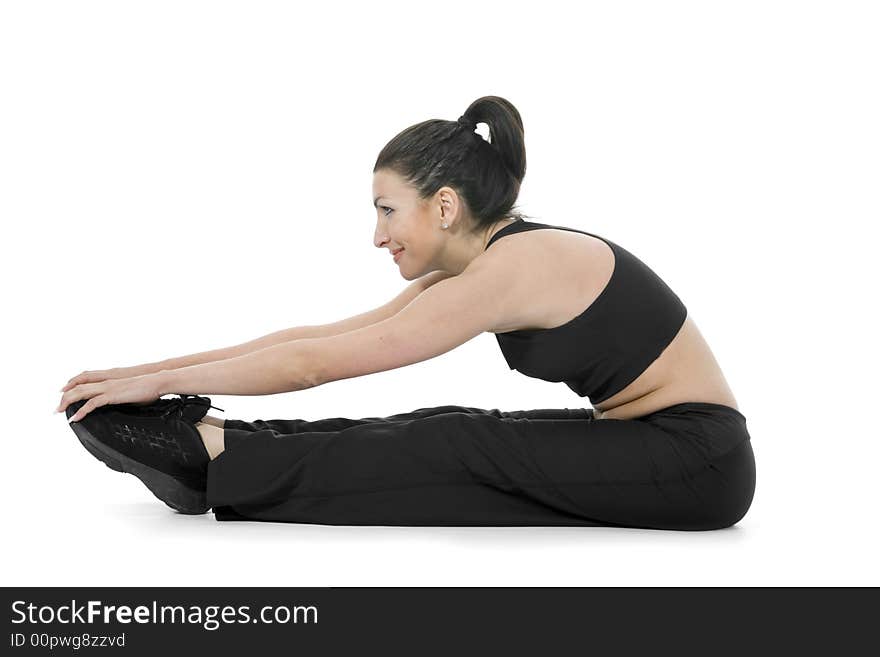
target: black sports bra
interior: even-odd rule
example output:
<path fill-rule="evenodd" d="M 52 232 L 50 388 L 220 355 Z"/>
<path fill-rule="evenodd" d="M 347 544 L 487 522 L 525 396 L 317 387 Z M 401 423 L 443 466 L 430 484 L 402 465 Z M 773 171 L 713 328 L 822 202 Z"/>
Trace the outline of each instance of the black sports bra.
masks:
<path fill-rule="evenodd" d="M 583 233 L 602 240 L 612 249 L 615 261 L 611 277 L 606 286 L 586 310 L 572 320 L 554 328 L 517 330 L 495 334 L 500 348 L 509 366 L 527 376 L 553 382 L 564 382 L 579 396 L 589 398 L 592 404 L 600 403 L 617 393 L 637 378 L 658 357 L 679 331 L 687 316 L 687 309 L 677 295 L 645 264 L 624 248 L 600 236 L 577 229 L 528 221 L 520 219 L 496 232 L 488 242 L 486 249 L 496 240 L 507 235 L 537 229 L 557 229 Z"/>

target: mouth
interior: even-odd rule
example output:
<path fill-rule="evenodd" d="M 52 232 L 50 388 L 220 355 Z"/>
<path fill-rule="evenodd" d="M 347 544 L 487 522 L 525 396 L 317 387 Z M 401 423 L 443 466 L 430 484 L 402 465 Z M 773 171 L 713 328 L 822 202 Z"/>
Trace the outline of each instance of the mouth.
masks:
<path fill-rule="evenodd" d="M 401 248 L 391 252 L 392 257 L 395 257 L 405 249 L 403 248 Z"/>

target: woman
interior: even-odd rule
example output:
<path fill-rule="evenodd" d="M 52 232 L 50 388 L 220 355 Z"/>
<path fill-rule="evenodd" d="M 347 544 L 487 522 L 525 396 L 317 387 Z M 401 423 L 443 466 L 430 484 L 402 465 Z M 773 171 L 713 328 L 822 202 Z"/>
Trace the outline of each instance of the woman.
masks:
<path fill-rule="evenodd" d="M 745 421 L 714 357 L 680 299 L 650 268 L 616 243 L 585 231 L 529 221 L 514 208 L 526 168 L 523 125 L 518 111 L 504 98 L 489 96 L 476 100 L 457 121 L 431 120 L 408 127 L 385 146 L 374 167 L 375 246 L 389 250 L 403 277 L 413 282 L 401 295 L 378 309 L 331 325 L 283 330 L 242 345 L 137 367 L 79 374 L 65 386 L 61 405 L 83 445 L 111 468 L 135 474 L 162 500 L 184 513 L 203 513 L 212 507 L 218 520 L 258 520 L 352 525 L 585 525 L 687 530 L 719 529 L 737 523 L 750 508 L 755 486 L 755 462 Z M 208 415 L 211 394 L 276 394 L 401 367 L 440 355 L 486 331 L 493 332 L 510 367 L 526 375 L 568 385 L 579 396 L 589 398 L 594 408 L 512 411 L 443 405 L 390 416 L 355 419 L 223 421 Z M 488 141 L 474 130 L 478 122 L 489 126 Z"/>

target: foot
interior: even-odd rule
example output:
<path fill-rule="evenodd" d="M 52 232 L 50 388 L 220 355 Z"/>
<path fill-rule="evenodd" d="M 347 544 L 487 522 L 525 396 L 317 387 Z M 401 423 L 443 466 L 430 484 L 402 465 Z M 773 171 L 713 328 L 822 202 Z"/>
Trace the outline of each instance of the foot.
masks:
<path fill-rule="evenodd" d="M 161 398 L 149 404 L 117 404 L 112 406 L 117 410 L 129 415 L 144 417 L 159 417 L 174 413 L 188 420 L 193 423 L 205 420 L 208 409 L 213 408 L 223 411 L 224 409 L 212 406 L 210 398 L 202 396 L 186 394 L 167 399 Z"/>
<path fill-rule="evenodd" d="M 181 397 L 170 400 L 158 400 L 162 407 L 140 406 L 140 411 L 134 412 L 126 405 L 108 405 L 97 408 L 77 422 L 69 423 L 84 447 L 94 456 L 116 471 L 129 473 L 138 477 L 156 497 L 181 513 L 194 514 L 205 513 L 210 507 L 206 504 L 207 465 L 211 458 L 193 419 L 195 415 L 203 416 L 207 406 L 200 400 L 195 407 L 191 399 Z M 84 404 L 84 399 L 69 405 L 66 411 L 68 419 Z M 208 398 L 197 398 L 205 401 L 210 405 Z"/>

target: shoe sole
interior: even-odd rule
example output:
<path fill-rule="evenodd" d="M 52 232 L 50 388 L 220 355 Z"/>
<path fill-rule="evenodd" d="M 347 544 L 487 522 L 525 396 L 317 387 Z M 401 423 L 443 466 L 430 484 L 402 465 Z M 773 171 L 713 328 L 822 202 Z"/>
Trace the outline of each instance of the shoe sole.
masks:
<path fill-rule="evenodd" d="M 191 489 L 172 476 L 139 462 L 124 455 L 97 440 L 80 422 L 69 423 L 82 445 L 95 457 L 114 471 L 132 474 L 142 481 L 147 488 L 160 500 L 172 508 L 183 514 L 197 515 L 206 513 L 210 508 L 206 500 L 206 492 Z"/>

